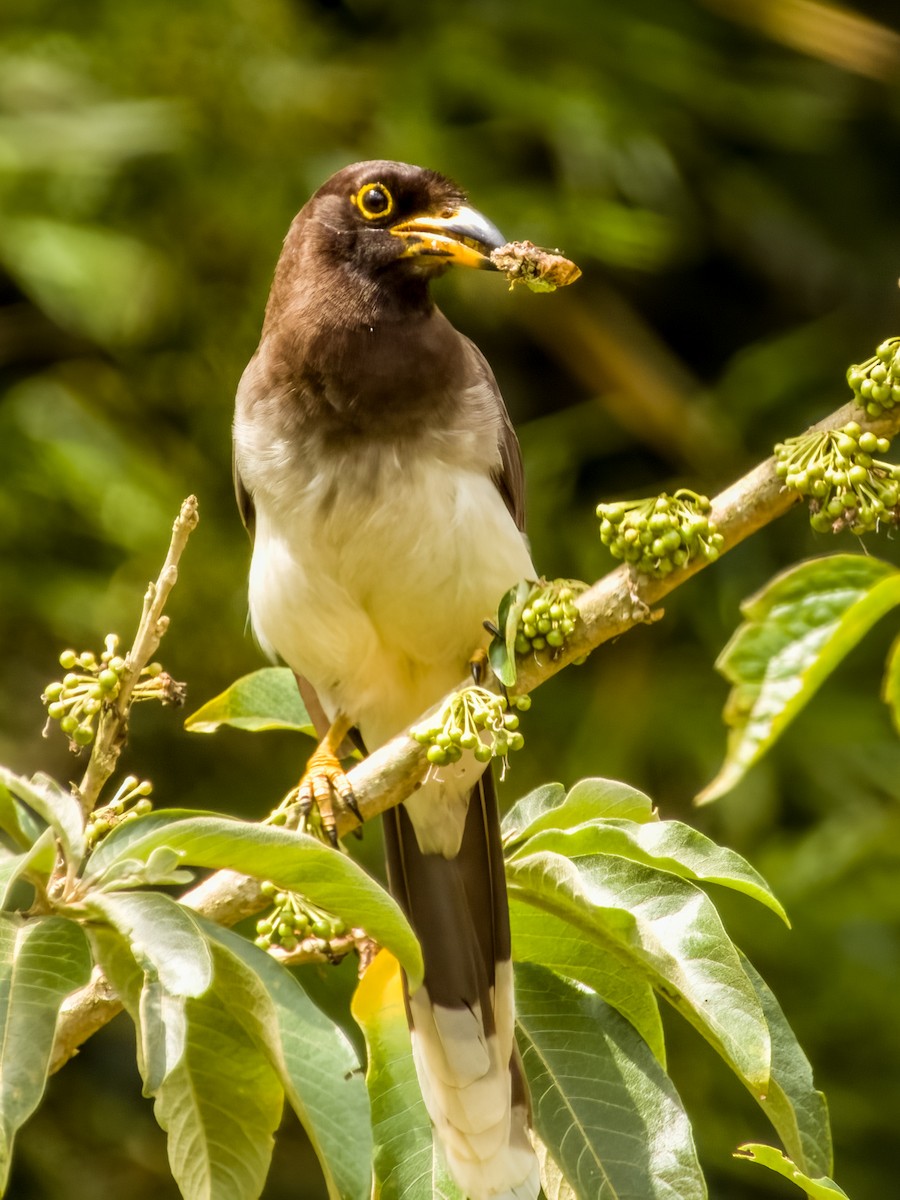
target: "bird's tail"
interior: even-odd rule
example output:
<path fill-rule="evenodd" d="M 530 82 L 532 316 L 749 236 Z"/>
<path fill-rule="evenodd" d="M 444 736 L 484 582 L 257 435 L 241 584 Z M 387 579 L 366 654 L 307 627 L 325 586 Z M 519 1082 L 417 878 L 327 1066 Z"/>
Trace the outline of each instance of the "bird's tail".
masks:
<path fill-rule="evenodd" d="M 539 1190 L 537 1163 L 529 1136 L 530 1116 L 527 1090 L 514 1038 L 514 1005 L 509 920 L 497 805 L 490 768 L 471 790 L 459 852 L 454 857 L 421 852 L 412 819 L 402 804 L 385 815 L 385 838 L 390 888 L 409 918 L 422 946 L 425 970 L 423 986 L 406 996 L 415 1062 L 423 1097 L 451 1173 L 470 1200 L 534 1200 Z"/>

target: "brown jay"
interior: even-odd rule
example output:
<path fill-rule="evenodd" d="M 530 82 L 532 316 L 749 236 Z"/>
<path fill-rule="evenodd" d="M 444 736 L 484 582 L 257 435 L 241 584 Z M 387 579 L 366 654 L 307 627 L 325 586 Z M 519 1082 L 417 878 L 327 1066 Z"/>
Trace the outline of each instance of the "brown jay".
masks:
<path fill-rule="evenodd" d="M 477 347 L 452 326 L 430 298 L 429 281 L 451 264 L 488 268 L 490 252 L 506 240 L 453 182 L 435 172 L 390 161 L 368 161 L 340 170 L 312 196 L 290 226 L 275 273 L 260 343 L 239 384 L 234 425 L 235 482 L 243 517 L 254 538 L 249 590 L 251 621 L 261 645 L 294 668 L 334 726 L 332 739 L 312 759 L 312 791 L 318 794 L 323 776 L 341 791 L 333 752 L 351 723 L 371 750 L 405 729 L 459 682 L 485 638 L 482 623 L 513 583 L 535 574 L 523 532 L 523 473 L 518 443 L 490 368 Z M 389 881 L 423 946 L 425 983 L 407 997 L 414 1055 L 422 1092 L 450 1171 L 470 1200 L 534 1200 L 540 1187 L 529 1131 L 528 1099 L 515 1044 L 509 922 L 493 776 L 469 752 L 455 765 L 442 768 L 384 820 Z"/>

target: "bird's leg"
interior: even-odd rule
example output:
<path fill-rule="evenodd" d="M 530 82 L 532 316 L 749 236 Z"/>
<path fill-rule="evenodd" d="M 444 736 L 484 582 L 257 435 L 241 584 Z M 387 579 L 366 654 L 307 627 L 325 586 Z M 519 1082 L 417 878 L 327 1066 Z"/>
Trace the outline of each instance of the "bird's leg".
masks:
<path fill-rule="evenodd" d="M 477 685 L 482 685 L 487 677 L 489 670 L 489 662 L 487 652 L 484 648 L 479 647 L 471 656 L 469 660 L 469 668 L 473 682 Z"/>
<path fill-rule="evenodd" d="M 292 798 L 299 807 L 301 829 L 308 825 L 311 812 L 315 809 L 320 815 L 322 827 L 333 846 L 337 844 L 335 808 L 343 806 L 349 809 L 362 825 L 363 819 L 356 802 L 352 787 L 338 757 L 340 747 L 354 723 L 346 714 L 339 712 L 316 749 L 310 757 L 303 775 Z"/>

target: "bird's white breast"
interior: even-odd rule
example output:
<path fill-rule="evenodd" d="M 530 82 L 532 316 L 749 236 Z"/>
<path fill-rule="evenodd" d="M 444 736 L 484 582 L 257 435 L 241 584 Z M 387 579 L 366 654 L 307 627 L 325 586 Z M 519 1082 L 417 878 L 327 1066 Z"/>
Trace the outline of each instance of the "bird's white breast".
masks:
<path fill-rule="evenodd" d="M 262 644 L 310 680 L 330 716 L 339 708 L 355 719 L 370 749 L 400 731 L 459 681 L 471 654 L 485 640 L 481 622 L 495 613 L 502 594 L 519 579 L 534 575 L 527 547 L 490 476 L 433 453 L 400 455 L 390 446 L 367 448 L 364 461 L 351 453 L 323 456 L 314 465 L 294 459 L 289 465 L 272 446 L 267 477 L 255 480 L 256 534 L 250 577 L 250 609 L 254 629 Z"/>

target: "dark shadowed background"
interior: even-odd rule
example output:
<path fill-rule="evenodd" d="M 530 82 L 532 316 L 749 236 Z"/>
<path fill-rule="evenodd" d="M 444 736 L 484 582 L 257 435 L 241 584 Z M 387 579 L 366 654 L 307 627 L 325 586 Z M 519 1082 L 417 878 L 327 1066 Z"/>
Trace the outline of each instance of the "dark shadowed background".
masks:
<path fill-rule="evenodd" d="M 229 428 L 234 387 L 256 341 L 278 245 L 296 209 L 333 170 L 358 158 L 395 156 L 454 175 L 507 235 L 563 248 L 585 271 L 569 294 L 509 294 L 502 277 L 460 272 L 437 283 L 439 303 L 488 355 L 521 436 L 529 484 L 529 531 L 543 572 L 593 579 L 610 567 L 592 516 L 596 502 L 688 484 L 710 493 L 767 454 L 772 444 L 850 399 L 843 372 L 899 328 L 900 37 L 882 23 L 897 14 L 889 0 L 841 9 L 813 0 L 431 0 L 192 0 L 11 0 L 0 22 L 0 760 L 17 770 L 79 774 L 57 730 L 43 741 L 40 694 L 65 646 L 99 649 L 108 630 L 131 637 L 147 580 L 157 572 L 181 497 L 196 492 L 203 518 L 186 554 L 161 657 L 197 706 L 262 660 L 244 626 L 248 545 L 232 501 Z M 694 810 L 691 798 L 713 776 L 725 746 L 720 713 L 727 689 L 712 664 L 739 619 L 738 602 L 796 559 L 858 544 L 814 535 L 798 510 L 671 596 L 665 622 L 639 629 L 540 690 L 503 795 L 509 801 L 543 780 L 608 774 L 647 790 L 665 816 L 685 818 L 745 854 L 768 878 L 793 917 L 791 933 L 746 899 L 720 898 L 730 929 L 778 994 L 832 1104 L 838 1180 L 853 1198 L 892 1195 L 900 1080 L 900 889 L 897 885 L 900 746 L 878 697 L 880 664 L 894 631 L 889 618 L 827 685 L 771 758 L 716 807 Z M 21 1134 L 11 1193 L 18 1200 L 174 1199 L 150 1102 L 140 1099 L 130 1028 L 116 1022 L 52 1083 L 46 1105 Z M 286 735 L 186 735 L 179 714 L 149 706 L 136 711 L 127 768 L 154 781 L 156 802 L 261 816 L 296 779 L 309 744 Z M 766 1121 L 694 1032 L 671 1020 L 671 1069 L 693 1120 L 712 1195 L 723 1200 L 795 1194 L 788 1184 L 729 1158 L 738 1141 L 771 1139 Z M 324 1196 L 313 1159 L 292 1118 L 286 1120 L 265 1200 Z M 315 988 L 339 1008 L 354 981 L 352 964 L 312 974 Z M 897 542 L 870 537 L 871 552 L 898 561 Z M 360 853 L 378 863 L 378 833 L 370 830 Z"/>

